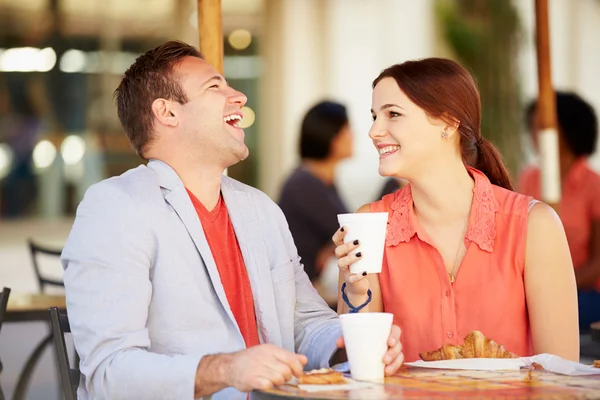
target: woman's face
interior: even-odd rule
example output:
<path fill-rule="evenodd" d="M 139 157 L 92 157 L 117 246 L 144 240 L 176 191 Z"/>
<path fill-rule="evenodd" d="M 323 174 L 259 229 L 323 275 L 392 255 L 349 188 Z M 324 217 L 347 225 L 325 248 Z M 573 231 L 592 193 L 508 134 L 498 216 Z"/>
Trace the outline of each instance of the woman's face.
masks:
<path fill-rule="evenodd" d="M 383 176 L 394 176 L 409 179 L 432 167 L 431 162 L 443 154 L 445 141 L 442 137 L 442 133 L 446 125 L 442 121 L 429 117 L 425 111 L 412 102 L 401 90 L 394 79 L 387 77 L 378 82 L 373 91 L 372 102 L 372 110 L 373 122 L 369 135 L 379 153 L 379 173 Z"/>
<path fill-rule="evenodd" d="M 338 133 L 333 139 L 331 143 L 331 156 L 338 160 L 341 160 L 349 158 L 353 155 L 353 133 L 348 123 L 342 127 Z"/>

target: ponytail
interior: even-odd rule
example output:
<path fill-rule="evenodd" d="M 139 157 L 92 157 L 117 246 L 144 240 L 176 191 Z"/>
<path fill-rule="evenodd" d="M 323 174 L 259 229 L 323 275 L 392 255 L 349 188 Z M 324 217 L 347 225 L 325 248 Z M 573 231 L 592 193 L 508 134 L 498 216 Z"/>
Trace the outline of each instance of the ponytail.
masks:
<path fill-rule="evenodd" d="M 509 190 L 513 190 L 513 187 L 510 176 L 502 161 L 502 158 L 499 152 L 493 144 L 487 140 L 481 139 L 476 145 L 478 155 L 476 165 L 473 166 L 482 172 L 487 176 L 491 183 Z"/>

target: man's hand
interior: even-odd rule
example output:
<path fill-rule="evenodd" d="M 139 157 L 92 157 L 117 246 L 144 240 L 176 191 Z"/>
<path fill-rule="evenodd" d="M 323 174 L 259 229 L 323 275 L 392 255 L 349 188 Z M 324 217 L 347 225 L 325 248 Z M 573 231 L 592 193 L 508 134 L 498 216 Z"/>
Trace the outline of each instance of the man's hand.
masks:
<path fill-rule="evenodd" d="M 393 325 L 388 340 L 388 350 L 384 356 L 383 360 L 386 365 L 385 370 L 386 377 L 395 374 L 402 364 L 404 360 L 404 357 L 402 351 L 402 346 L 400 341 L 401 331 L 397 325 Z M 344 348 L 345 344 L 342 336 L 337 341 L 338 348 Z"/>
<path fill-rule="evenodd" d="M 242 392 L 249 392 L 253 390 L 267 390 L 275 386 L 282 385 L 294 376 L 298 377 L 303 375 L 303 367 L 307 362 L 306 356 L 293 353 L 271 344 L 263 344 L 233 354 L 227 370 L 226 382 L 228 386 L 234 387 Z"/>
<path fill-rule="evenodd" d="M 303 375 L 303 367 L 307 362 L 306 356 L 293 353 L 271 344 L 263 344 L 234 353 L 207 355 L 202 358 L 197 368 L 195 384 L 195 398 L 208 396 L 228 387 L 233 387 L 242 392 L 250 392 L 254 390 L 267 390 L 278 385 L 282 385 L 294 376 L 298 377 Z"/>

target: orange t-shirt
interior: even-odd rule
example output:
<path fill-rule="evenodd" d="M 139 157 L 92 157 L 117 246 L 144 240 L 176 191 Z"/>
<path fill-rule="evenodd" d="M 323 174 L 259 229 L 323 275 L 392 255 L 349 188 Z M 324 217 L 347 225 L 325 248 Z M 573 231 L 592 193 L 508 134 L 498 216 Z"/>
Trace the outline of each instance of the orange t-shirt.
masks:
<path fill-rule="evenodd" d="M 592 226 L 594 222 L 600 221 L 600 176 L 589 167 L 585 158 L 581 158 L 575 162 L 568 172 L 562 184 L 562 197 L 560 203 L 559 214 L 564 227 L 575 270 L 590 262 Z M 541 200 L 541 176 L 539 167 L 529 167 L 520 175 L 519 184 L 519 192 Z M 596 285 L 596 289 L 600 292 L 600 278 Z"/>
<path fill-rule="evenodd" d="M 466 253 L 457 273 L 454 284 L 451 284 L 442 257 L 420 225 L 414 212 L 410 185 L 371 204 L 371 212 L 389 212 L 383 268 L 379 278 L 382 294 L 384 311 L 394 313 L 394 321 L 402 330 L 401 340 L 406 361 L 417 361 L 421 352 L 436 350 L 444 344 L 461 345 L 465 336 L 473 330 L 478 330 L 519 356 L 531 356 L 532 349 L 524 283 L 525 246 L 530 198 L 491 184 L 487 177 L 479 171 L 469 167 L 469 171 L 474 180 L 473 199 L 465 239 Z"/>
<path fill-rule="evenodd" d="M 218 270 L 228 302 L 245 342 L 247 348 L 258 345 L 259 341 L 252 292 L 246 268 L 232 224 L 224 201 L 221 195 L 215 209 L 209 212 L 199 200 L 192 193 L 188 191 L 190 197 L 198 215 Z"/>

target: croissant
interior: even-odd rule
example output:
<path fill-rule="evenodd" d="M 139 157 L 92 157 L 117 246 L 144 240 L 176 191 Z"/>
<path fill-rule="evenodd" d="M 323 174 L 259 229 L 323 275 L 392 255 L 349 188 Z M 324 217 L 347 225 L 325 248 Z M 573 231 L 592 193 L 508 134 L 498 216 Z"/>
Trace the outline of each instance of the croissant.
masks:
<path fill-rule="evenodd" d="M 420 354 L 421 359 L 425 361 L 435 361 L 452 359 L 471 358 L 517 358 L 516 355 L 506 350 L 504 346 L 500 345 L 493 340 L 486 337 L 481 331 L 473 331 L 465 337 L 463 345 L 443 345 L 440 349 L 429 352 L 424 352 Z"/>
<path fill-rule="evenodd" d="M 420 356 L 424 361 L 436 361 L 452 359 L 459 359 L 464 358 L 462 353 L 463 349 L 462 346 L 444 344 L 441 348 L 435 351 L 421 353 Z"/>
<path fill-rule="evenodd" d="M 473 331 L 465 337 L 463 348 L 463 358 L 517 358 L 517 356 L 512 353 L 507 351 L 504 346 L 500 345 L 493 340 L 484 336 L 480 331 Z"/>

